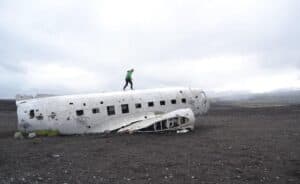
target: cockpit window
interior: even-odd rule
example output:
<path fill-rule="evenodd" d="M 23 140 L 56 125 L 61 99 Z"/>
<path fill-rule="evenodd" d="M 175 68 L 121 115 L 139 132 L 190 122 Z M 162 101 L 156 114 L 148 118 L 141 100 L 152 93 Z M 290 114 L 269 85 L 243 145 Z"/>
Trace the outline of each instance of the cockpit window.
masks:
<path fill-rule="evenodd" d="M 136 103 L 135 105 L 136 109 L 143 107 L 142 106 L 142 104 L 140 103 Z"/>
<path fill-rule="evenodd" d="M 128 104 L 123 104 L 121 105 L 122 113 L 129 113 L 129 108 Z"/>
<path fill-rule="evenodd" d="M 33 119 L 35 116 L 34 110 L 33 109 L 31 110 L 30 111 L 29 113 L 30 119 Z"/>
<path fill-rule="evenodd" d="M 93 114 L 100 113 L 100 109 L 98 108 L 93 108 L 92 110 Z"/>
<path fill-rule="evenodd" d="M 154 102 L 148 102 L 148 107 L 153 107 L 154 106 Z"/>
<path fill-rule="evenodd" d="M 76 110 L 76 115 L 78 116 L 82 116 L 84 113 L 84 111 L 82 110 Z"/>
<path fill-rule="evenodd" d="M 110 117 L 110 115 L 115 115 L 115 107 L 113 106 L 107 106 L 107 113 Z"/>

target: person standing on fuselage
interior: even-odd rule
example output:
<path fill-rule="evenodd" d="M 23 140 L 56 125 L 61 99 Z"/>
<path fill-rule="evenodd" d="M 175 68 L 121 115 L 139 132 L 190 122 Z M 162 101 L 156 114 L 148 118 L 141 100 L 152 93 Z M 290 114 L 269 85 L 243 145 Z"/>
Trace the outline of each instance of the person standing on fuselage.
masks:
<path fill-rule="evenodd" d="M 132 75 L 132 74 L 134 71 L 134 69 L 130 69 L 132 70 L 128 70 L 126 76 L 125 80 L 125 84 L 123 88 L 123 90 L 125 90 L 129 82 L 130 84 L 131 90 L 133 90 Z"/>

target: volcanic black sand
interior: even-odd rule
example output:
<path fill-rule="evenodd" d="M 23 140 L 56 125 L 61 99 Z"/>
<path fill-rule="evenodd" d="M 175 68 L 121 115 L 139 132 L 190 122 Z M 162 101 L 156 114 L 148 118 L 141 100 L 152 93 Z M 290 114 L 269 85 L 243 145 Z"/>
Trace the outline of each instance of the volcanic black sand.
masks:
<path fill-rule="evenodd" d="M 17 119 L 13 101 L 0 101 L 0 183 L 130 183 L 140 184 L 145 183 L 229 183 L 300 183 L 300 106 L 269 107 L 259 108 L 224 107 L 212 105 L 208 115 L 204 116 L 198 120 L 194 131 L 186 134 L 166 133 L 162 134 L 102 135 L 68 136 L 33 138 L 35 139 L 14 140 L 13 136 L 16 126 Z"/>

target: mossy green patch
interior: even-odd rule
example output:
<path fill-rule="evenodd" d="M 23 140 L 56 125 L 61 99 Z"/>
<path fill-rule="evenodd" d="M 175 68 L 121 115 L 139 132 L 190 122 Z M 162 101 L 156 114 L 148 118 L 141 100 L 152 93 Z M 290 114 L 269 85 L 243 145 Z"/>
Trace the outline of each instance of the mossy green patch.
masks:
<path fill-rule="evenodd" d="M 57 130 L 52 130 L 48 132 L 48 136 L 58 136 L 59 135 L 59 131 Z"/>
<path fill-rule="evenodd" d="M 58 130 L 36 130 L 35 132 L 37 136 L 47 136 L 51 137 L 54 136 L 58 136 L 60 134 Z"/>

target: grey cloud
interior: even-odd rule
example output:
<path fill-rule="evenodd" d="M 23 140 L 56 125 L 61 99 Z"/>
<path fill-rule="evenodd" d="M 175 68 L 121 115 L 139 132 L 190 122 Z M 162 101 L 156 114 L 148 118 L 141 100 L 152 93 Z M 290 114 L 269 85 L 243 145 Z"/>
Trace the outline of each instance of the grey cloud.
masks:
<path fill-rule="evenodd" d="M 126 17 L 132 19 L 139 19 L 139 21 L 133 21 L 122 19 L 122 15 L 114 16 L 118 13 L 115 6 L 110 7 L 108 16 L 103 15 L 101 11 L 109 1 L 100 1 L 100 11 L 92 2 L 76 1 L 71 1 L 67 3 L 47 1 L 37 3 L 33 1 L 14 3 L 7 1 L 1 1 L 0 10 L 0 62 L 2 70 L 7 72 L 4 76 L 11 75 L 10 84 L 0 80 L 1 88 L 6 90 L 0 93 L 0 97 L 17 93 L 21 91 L 30 92 L 38 91 L 42 87 L 38 86 L 28 87 L 21 82 L 26 73 L 21 63 L 31 63 L 40 65 L 52 63 L 60 67 L 76 67 L 97 75 L 99 79 L 107 81 L 101 88 L 116 90 L 121 88 L 123 81 L 124 73 L 127 68 L 137 68 L 135 85 L 143 88 L 160 86 L 199 85 L 213 90 L 222 84 L 231 84 L 235 78 L 244 77 L 265 71 L 284 72 L 294 69 L 300 70 L 300 26 L 298 22 L 300 14 L 298 10 L 300 3 L 295 0 L 283 1 L 277 0 L 273 1 L 258 1 L 249 13 L 246 6 L 241 12 L 235 5 L 240 3 L 231 3 L 233 7 L 219 8 L 218 1 L 189 1 L 176 4 L 172 1 L 164 1 L 169 9 L 158 10 L 152 14 L 159 18 L 151 20 L 143 12 L 146 7 L 134 7 L 134 3 L 130 6 L 123 8 L 132 8 L 139 14 Z M 237 74 L 232 73 L 228 76 L 230 72 L 210 73 L 202 71 L 193 71 L 194 78 L 185 76 L 188 71 L 183 71 L 179 68 L 175 73 L 181 76 L 172 76 L 171 70 L 173 65 L 185 64 L 191 66 L 210 58 L 226 57 L 227 56 L 237 56 L 255 58 L 252 62 L 257 64 L 258 68 L 252 68 L 251 74 L 241 72 Z M 68 87 L 59 90 L 51 88 L 42 90 L 58 93 L 72 93 Z M 200 12 L 207 10 L 196 7 L 204 5 L 210 8 L 207 14 Z M 150 65 L 153 71 L 139 73 L 147 70 Z M 159 3 L 152 7 L 165 7 Z M 208 60 L 202 67 L 210 65 Z M 128 9 L 123 16 L 132 12 Z M 223 67 L 217 63 L 215 67 Z M 215 10 L 224 10 L 221 13 Z M 231 61 L 221 60 L 225 63 Z M 17 73 L 18 77 L 14 77 Z"/>

